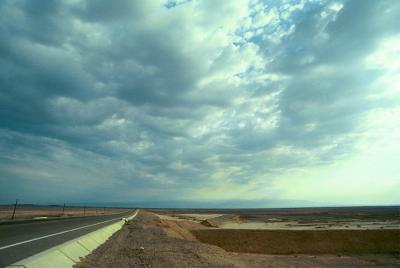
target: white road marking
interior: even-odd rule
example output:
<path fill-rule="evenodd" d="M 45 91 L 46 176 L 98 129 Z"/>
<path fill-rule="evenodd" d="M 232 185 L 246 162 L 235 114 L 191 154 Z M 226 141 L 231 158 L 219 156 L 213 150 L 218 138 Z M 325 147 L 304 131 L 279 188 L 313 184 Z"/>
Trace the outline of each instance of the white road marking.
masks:
<path fill-rule="evenodd" d="M 104 223 L 112 221 L 117 219 L 121 219 L 120 218 L 119 216 L 118 218 L 116 218 L 100 222 L 97 223 L 84 226 L 60 232 L 39 237 L 12 244 L 1 247 L 0 246 L 0 250 L 2 250 L 16 246 L 23 244 L 29 243 L 35 241 L 62 234 L 90 227 Z M 136 216 L 137 212 L 135 215 Z"/>

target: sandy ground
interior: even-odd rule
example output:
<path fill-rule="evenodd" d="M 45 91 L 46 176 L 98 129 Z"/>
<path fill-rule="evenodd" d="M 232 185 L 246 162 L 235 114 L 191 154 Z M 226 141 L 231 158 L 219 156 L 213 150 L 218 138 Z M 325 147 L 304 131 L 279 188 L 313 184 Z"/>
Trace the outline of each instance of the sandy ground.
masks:
<path fill-rule="evenodd" d="M 126 211 L 128 209 L 102 208 L 85 208 L 85 209 L 78 207 L 66 207 L 63 214 L 62 207 L 58 207 L 46 206 L 40 207 L 37 206 L 33 207 L 17 207 L 14 219 L 18 220 L 19 219 L 25 219 L 57 217 L 87 216 L 104 215 L 119 213 Z M 13 207 L 9 206 L 0 206 L 0 221 L 6 221 L 11 220 L 12 215 L 13 211 Z"/>
<path fill-rule="evenodd" d="M 352 218 L 347 218 L 340 215 L 336 215 L 336 218 L 320 219 L 318 214 L 312 218 L 308 217 L 305 218 L 298 215 L 295 217 L 288 217 L 287 214 L 281 215 L 267 215 L 255 217 L 249 217 L 249 215 L 233 214 L 213 214 L 207 213 L 201 214 L 187 213 L 185 214 L 158 214 L 162 219 L 175 220 L 189 220 L 199 222 L 206 220 L 213 226 L 224 229 L 250 229 L 281 230 L 352 230 L 363 230 L 386 229 L 400 229 L 400 219 L 395 215 L 390 218 L 383 218 L 376 214 L 372 214 L 365 218 L 356 217 Z"/>
<path fill-rule="evenodd" d="M 392 254 L 371 254 L 346 256 L 334 254 L 308 254 L 274 255 L 228 252 L 220 247 L 200 242 L 193 233 L 205 231 L 218 231 L 218 229 L 206 226 L 193 220 L 179 220 L 161 219 L 155 213 L 141 211 L 135 219 L 127 224 L 104 244 L 97 249 L 75 267 L 186 267 L 308 267 L 400 267 L 399 256 Z M 204 218 L 198 218 L 197 221 L 204 221 Z M 205 220 L 212 220 L 211 217 Z"/>
<path fill-rule="evenodd" d="M 331 223 L 327 222 L 305 223 L 301 223 L 294 221 L 282 221 L 260 222 L 248 222 L 244 221 L 240 222 L 236 221 L 228 221 L 223 223 L 218 226 L 219 228 L 230 229 L 260 229 L 273 230 L 282 229 L 303 230 L 324 229 L 322 230 L 335 229 L 351 230 L 370 229 L 399 229 L 400 224 L 396 221 L 371 221 L 367 222 L 355 221 L 346 221 Z"/>
<path fill-rule="evenodd" d="M 391 229 L 379 230 L 262 230 L 230 229 L 213 229 L 209 230 L 192 230 L 197 239 L 203 242 L 216 245 L 229 251 L 238 252 L 269 254 L 329 254 L 333 253 L 338 254 L 400 254 L 400 230 Z"/>
<path fill-rule="evenodd" d="M 174 214 L 170 215 L 162 214 L 157 214 L 160 219 L 171 220 L 183 221 L 183 220 L 199 222 L 200 221 L 207 220 L 223 216 L 223 214 L 206 214 L 208 213 L 202 214 L 188 213 L 186 214 Z"/>

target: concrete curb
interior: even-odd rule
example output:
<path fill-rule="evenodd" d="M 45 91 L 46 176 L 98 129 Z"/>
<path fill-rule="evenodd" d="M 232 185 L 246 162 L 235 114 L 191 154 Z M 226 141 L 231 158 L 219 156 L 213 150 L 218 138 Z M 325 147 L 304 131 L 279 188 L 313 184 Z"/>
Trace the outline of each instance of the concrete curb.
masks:
<path fill-rule="evenodd" d="M 125 222 L 133 219 L 138 214 L 139 210 L 137 210 L 133 215 L 127 218 L 82 236 L 59 245 L 32 256 L 17 262 L 6 267 L 45 268 L 62 268 L 71 267 L 78 262 L 79 262 L 80 258 L 86 256 L 102 244 L 117 231 L 121 229 Z"/>

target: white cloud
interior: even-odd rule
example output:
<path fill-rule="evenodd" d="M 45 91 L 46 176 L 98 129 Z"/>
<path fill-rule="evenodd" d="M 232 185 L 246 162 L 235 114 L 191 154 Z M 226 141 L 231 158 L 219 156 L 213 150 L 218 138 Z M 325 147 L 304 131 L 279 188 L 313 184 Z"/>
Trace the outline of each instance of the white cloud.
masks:
<path fill-rule="evenodd" d="M 261 1 L 153 1 L 137 2 L 81 1 L 46 3 L 3 2 L 0 6 L 1 33 L 5 40 L 1 50 L 0 75 L 1 134 L 4 139 L 0 144 L 3 151 L 1 173 L 12 190 L 7 197 L 28 187 L 32 199 L 47 195 L 57 199 L 57 192 L 35 193 L 32 181 L 65 190 L 60 196 L 77 199 L 86 192 L 93 200 L 109 187 L 116 192 L 104 197 L 109 200 L 153 199 L 157 194 L 161 200 L 179 196 L 196 198 L 266 198 L 289 197 L 302 182 L 316 186 L 298 193 L 299 198 L 318 200 L 317 186 L 329 185 L 337 187 L 346 175 L 353 185 L 361 183 L 364 173 L 351 169 L 351 162 L 358 168 L 364 168 L 364 162 L 375 160 L 371 154 L 363 158 L 365 141 L 371 139 L 375 142 L 393 130 L 398 114 L 394 109 L 399 105 L 399 35 L 392 23 L 398 4 L 392 1 L 366 1 L 360 4 L 355 1 L 284 1 L 279 4 Z M 380 196 L 392 190 L 394 173 L 386 173 Z M 377 165 L 368 179 L 371 185 L 386 165 Z M 394 153 L 380 151 L 378 155 L 383 158 Z M 85 180 L 77 194 L 75 186 L 81 180 Z M 377 127 L 370 122 L 387 122 Z M 24 166 L 24 172 L 17 172 L 18 166 Z M 24 178 L 31 170 L 33 178 Z M 341 172 L 332 172 L 339 165 Z M 375 134 L 378 128 L 383 134 Z"/>

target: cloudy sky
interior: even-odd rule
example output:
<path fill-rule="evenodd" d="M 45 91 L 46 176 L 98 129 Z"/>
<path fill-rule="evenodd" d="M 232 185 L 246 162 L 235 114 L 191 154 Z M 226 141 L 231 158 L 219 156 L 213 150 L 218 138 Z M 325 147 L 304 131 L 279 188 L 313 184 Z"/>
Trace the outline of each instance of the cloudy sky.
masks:
<path fill-rule="evenodd" d="M 400 204 L 400 172 L 400 0 L 326 0 L 278 0 L 120 1 L 88 1 L 80 0 L 58 1 L 6 1 L 0 3 L 0 202 L 10 202 L 17 197 L 26 202 L 85 202 L 177 200 L 208 201 L 235 200 L 303 200 L 334 204 Z"/>

